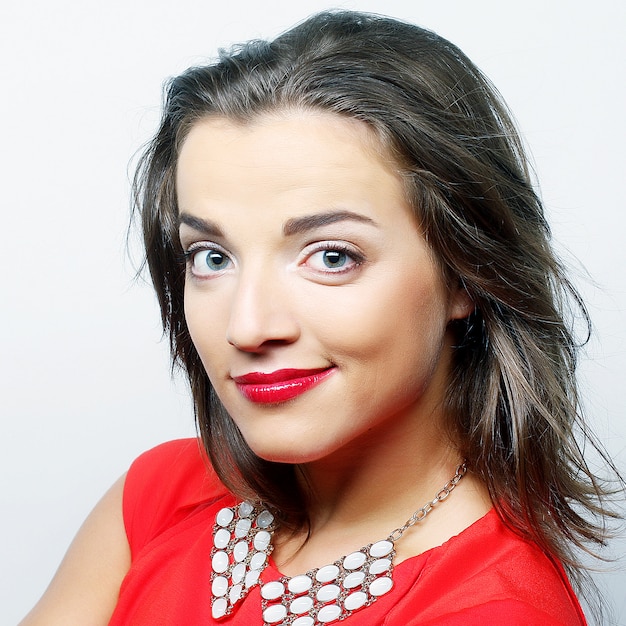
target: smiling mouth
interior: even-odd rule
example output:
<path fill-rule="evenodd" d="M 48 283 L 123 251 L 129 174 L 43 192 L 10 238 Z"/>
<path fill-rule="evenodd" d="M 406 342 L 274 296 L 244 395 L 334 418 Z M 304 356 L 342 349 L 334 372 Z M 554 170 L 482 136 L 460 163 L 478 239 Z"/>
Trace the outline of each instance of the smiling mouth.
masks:
<path fill-rule="evenodd" d="M 288 401 L 308 391 L 322 382 L 335 371 L 335 367 L 308 370 L 284 369 L 269 373 L 254 372 L 240 376 L 232 377 L 242 395 L 252 402 L 262 404 L 274 404 Z"/>

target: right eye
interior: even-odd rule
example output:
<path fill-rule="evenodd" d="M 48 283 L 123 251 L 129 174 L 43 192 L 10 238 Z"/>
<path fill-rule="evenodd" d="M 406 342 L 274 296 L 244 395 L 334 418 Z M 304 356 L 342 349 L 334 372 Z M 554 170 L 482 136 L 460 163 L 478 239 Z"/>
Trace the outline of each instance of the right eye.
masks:
<path fill-rule="evenodd" d="M 186 254 L 189 270 L 193 276 L 201 278 L 207 278 L 217 273 L 225 270 L 230 266 L 232 262 L 228 255 L 222 251 L 213 247 L 192 246 Z"/>

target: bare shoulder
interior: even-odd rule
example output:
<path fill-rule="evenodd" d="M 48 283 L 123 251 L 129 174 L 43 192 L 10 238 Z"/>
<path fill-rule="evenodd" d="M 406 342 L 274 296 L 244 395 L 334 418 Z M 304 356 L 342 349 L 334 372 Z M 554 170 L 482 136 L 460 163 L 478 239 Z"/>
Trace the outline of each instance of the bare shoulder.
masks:
<path fill-rule="evenodd" d="M 19 626 L 58 626 L 70 624 L 80 624 L 84 626 L 106 626 L 115 607 L 121 582 L 130 565 L 130 552 L 123 522 L 122 503 L 125 476 L 122 476 L 101 499 L 87 518 L 70 546 L 66 555 L 48 588 L 40 600 Z"/>

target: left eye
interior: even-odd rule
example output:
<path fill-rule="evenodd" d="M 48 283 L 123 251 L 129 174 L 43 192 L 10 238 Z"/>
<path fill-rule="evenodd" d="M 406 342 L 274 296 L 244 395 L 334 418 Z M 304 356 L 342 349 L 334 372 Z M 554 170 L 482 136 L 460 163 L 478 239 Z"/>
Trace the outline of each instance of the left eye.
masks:
<path fill-rule="evenodd" d="M 323 272 L 335 272 L 348 271 L 358 264 L 357 260 L 346 251 L 339 249 L 323 249 L 312 253 L 308 259 L 307 264 L 314 269 Z"/>

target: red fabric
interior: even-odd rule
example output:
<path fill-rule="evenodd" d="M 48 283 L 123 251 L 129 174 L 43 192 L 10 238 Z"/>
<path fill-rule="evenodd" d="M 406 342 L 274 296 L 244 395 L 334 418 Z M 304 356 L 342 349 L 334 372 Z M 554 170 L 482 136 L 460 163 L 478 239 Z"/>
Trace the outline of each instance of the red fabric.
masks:
<path fill-rule="evenodd" d="M 124 518 L 132 556 L 131 568 L 122 585 L 118 604 L 109 626 L 157 626 L 162 625 L 207 626 L 218 624 L 226 626 L 262 626 L 259 587 L 254 588 L 231 616 L 217 621 L 211 617 L 211 567 L 212 527 L 218 510 L 235 502 L 211 470 L 197 440 L 188 439 L 166 443 L 140 456 L 132 465 L 127 477 L 124 496 Z M 524 541 L 507 529 L 493 510 L 463 532 L 440 546 L 403 562 L 394 568 L 394 589 L 369 607 L 356 612 L 341 623 L 351 626 L 482 626 L 486 624 L 506 624 L 510 626 L 583 626 L 587 622 L 562 568 L 533 545 Z M 271 565 L 264 570 L 262 582 L 280 578 L 280 573 Z"/>

